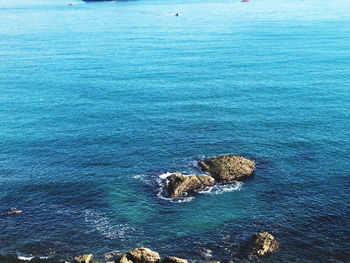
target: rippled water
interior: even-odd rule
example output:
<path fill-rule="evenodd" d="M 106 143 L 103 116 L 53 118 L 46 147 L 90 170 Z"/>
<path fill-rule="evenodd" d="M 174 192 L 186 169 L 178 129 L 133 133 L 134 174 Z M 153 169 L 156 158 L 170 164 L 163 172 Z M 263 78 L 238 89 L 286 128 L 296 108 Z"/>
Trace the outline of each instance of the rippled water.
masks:
<path fill-rule="evenodd" d="M 31 253 L 43 255 L 55 251 L 57 259 L 68 258 L 77 253 L 91 252 L 102 259 L 104 253 L 114 250 L 124 251 L 143 245 L 160 252 L 162 256 L 175 255 L 201 261 L 209 259 L 251 261 L 247 247 L 252 235 L 261 231 L 270 231 L 282 243 L 279 252 L 261 261 L 270 262 L 349 262 L 350 188 L 349 176 L 350 134 L 350 1 L 282 0 L 255 0 L 251 2 L 199 0 L 150 0 L 92 3 L 69 6 L 66 0 L 29 0 L 9 1 L 1 0 L 0 9 L 0 211 L 14 207 L 24 210 L 21 215 L 0 217 L 0 254 Z M 168 172 L 198 173 L 196 160 L 226 153 L 241 154 L 257 162 L 255 177 L 243 183 L 216 188 L 180 202 L 163 198 L 161 177 Z M 174 17 L 177 11 L 183 16 Z"/>

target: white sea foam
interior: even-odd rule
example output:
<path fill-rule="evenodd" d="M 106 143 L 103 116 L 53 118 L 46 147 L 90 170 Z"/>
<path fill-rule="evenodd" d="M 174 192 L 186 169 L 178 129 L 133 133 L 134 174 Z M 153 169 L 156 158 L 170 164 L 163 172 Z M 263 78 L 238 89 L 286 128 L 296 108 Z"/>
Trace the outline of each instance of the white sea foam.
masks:
<path fill-rule="evenodd" d="M 135 228 L 134 228 L 127 224 L 117 224 L 108 219 L 107 217 L 100 213 L 96 212 L 92 210 L 85 210 L 84 212 L 85 220 L 92 228 L 90 232 L 92 232 L 97 231 L 108 239 L 124 239 L 128 236 L 132 235 L 135 231 Z"/>
<path fill-rule="evenodd" d="M 167 177 L 168 177 L 173 173 L 167 172 L 165 173 L 164 173 L 160 175 L 159 174 L 159 178 L 165 180 L 163 179 L 167 179 Z"/>
<path fill-rule="evenodd" d="M 35 257 L 31 255 L 27 255 L 18 253 L 17 256 L 18 259 L 24 261 L 29 261 L 33 259 Z"/>
<path fill-rule="evenodd" d="M 201 193 L 218 194 L 222 194 L 227 192 L 238 191 L 242 189 L 243 183 L 243 182 L 238 181 L 234 181 L 229 184 L 218 184 L 208 189 L 205 189 L 198 192 Z"/>

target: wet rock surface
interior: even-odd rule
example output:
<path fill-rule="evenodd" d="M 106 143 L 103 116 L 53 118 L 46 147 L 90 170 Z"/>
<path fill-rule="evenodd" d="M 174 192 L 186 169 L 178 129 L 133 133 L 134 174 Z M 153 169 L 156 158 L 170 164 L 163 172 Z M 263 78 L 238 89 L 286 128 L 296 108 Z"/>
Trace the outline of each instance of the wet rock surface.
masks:
<path fill-rule="evenodd" d="M 84 255 L 79 255 L 74 257 L 74 260 L 78 263 L 91 263 L 89 262 L 93 263 L 91 262 L 93 255 L 94 254 L 82 254 Z"/>
<path fill-rule="evenodd" d="M 161 261 L 160 255 L 158 253 L 147 248 L 142 247 L 140 248 L 136 248 L 130 251 L 126 254 L 126 258 L 124 258 L 124 260 L 129 260 L 124 262 L 126 263 L 129 261 L 130 261 L 134 263 L 157 263 Z"/>
<path fill-rule="evenodd" d="M 254 235 L 253 240 L 253 252 L 255 255 L 262 256 L 272 253 L 278 250 L 280 244 L 272 235 L 267 232 L 265 232 Z"/>
<path fill-rule="evenodd" d="M 180 173 L 174 173 L 167 178 L 169 182 L 168 185 L 168 196 L 171 198 L 181 197 L 186 195 L 188 194 L 192 194 L 197 191 L 201 190 L 209 186 L 213 186 L 215 184 L 215 180 L 211 177 L 206 175 L 184 175 Z"/>
<path fill-rule="evenodd" d="M 180 258 L 171 256 L 167 256 L 163 261 L 163 263 L 187 263 L 189 262 L 185 259 Z"/>
<path fill-rule="evenodd" d="M 233 155 L 223 155 L 223 156 L 208 158 L 202 161 L 198 161 L 200 167 L 204 172 L 208 172 L 215 180 L 222 183 L 226 183 L 230 182 L 234 180 L 241 180 L 254 174 L 255 166 L 255 162 L 247 159 L 241 156 Z"/>

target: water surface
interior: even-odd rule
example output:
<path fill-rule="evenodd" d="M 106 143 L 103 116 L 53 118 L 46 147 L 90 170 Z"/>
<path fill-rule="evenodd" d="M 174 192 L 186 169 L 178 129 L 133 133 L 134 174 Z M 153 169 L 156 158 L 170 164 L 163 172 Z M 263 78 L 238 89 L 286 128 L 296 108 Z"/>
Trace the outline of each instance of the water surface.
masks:
<path fill-rule="evenodd" d="M 261 261 L 268 262 L 345 262 L 349 260 L 350 190 L 349 174 L 350 116 L 350 1 L 257 0 L 252 2 L 199 0 L 156 0 L 86 3 L 69 6 L 69 1 L 21 0 L 19 1 L 0 1 L 0 210 L 16 207 L 25 211 L 20 215 L 0 218 L 0 254 L 31 253 L 44 254 L 55 250 L 57 259 L 67 258 L 78 253 L 90 252 L 101 258 L 106 251 L 117 250 L 125 251 L 143 245 L 158 251 L 162 256 L 175 255 L 200 261 L 209 260 L 200 250 L 212 249 L 212 259 L 243 261 L 248 259 L 247 245 L 253 234 L 262 231 L 272 232 L 282 244 L 279 252 Z M 241 154 L 257 162 L 256 176 L 237 187 L 229 186 L 200 194 L 186 202 L 171 202 L 160 195 L 159 176 L 167 172 L 198 173 L 196 160 L 221 154 Z"/>

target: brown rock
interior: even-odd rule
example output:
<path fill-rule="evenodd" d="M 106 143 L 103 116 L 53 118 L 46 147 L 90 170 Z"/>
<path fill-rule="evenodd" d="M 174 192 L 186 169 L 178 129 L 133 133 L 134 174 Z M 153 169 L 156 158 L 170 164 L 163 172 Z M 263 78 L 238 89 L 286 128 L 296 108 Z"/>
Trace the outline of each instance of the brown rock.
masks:
<path fill-rule="evenodd" d="M 134 263 L 130 260 L 129 260 L 126 254 L 123 254 L 119 260 L 120 261 L 116 261 L 116 262 L 123 263 Z"/>
<path fill-rule="evenodd" d="M 82 254 L 84 255 L 79 255 L 75 257 L 74 256 L 74 260 L 78 263 L 90 263 L 93 256 L 93 254 Z"/>
<path fill-rule="evenodd" d="M 261 233 L 254 235 L 253 240 L 253 250 L 254 254 L 261 256 L 274 252 L 278 249 L 280 244 L 279 243 L 272 235 L 267 232 L 262 232 L 264 233 Z"/>
<path fill-rule="evenodd" d="M 214 157 L 206 159 L 203 161 L 199 161 L 199 165 L 203 171 L 207 172 L 216 180 L 220 182 L 225 183 L 229 182 L 233 180 L 241 180 L 246 177 L 252 175 L 255 169 L 255 165 L 254 161 L 251 161 L 240 156 L 232 155 L 223 155 L 225 156 Z"/>
<path fill-rule="evenodd" d="M 133 262 L 134 263 L 157 263 L 161 261 L 160 255 L 158 253 L 147 248 L 142 247 L 140 248 L 136 248 L 132 250 L 127 253 L 127 258 Z"/>
<path fill-rule="evenodd" d="M 215 180 L 211 177 L 206 175 L 184 175 L 180 173 L 174 173 L 167 178 L 169 182 L 168 185 L 168 193 L 169 197 L 174 198 L 184 196 L 185 193 L 189 194 L 193 194 L 196 191 L 203 189 L 208 186 L 212 186 L 215 184 Z"/>
<path fill-rule="evenodd" d="M 176 257 L 167 256 L 163 261 L 163 263 L 187 263 L 189 262 L 185 259 L 180 258 Z"/>

